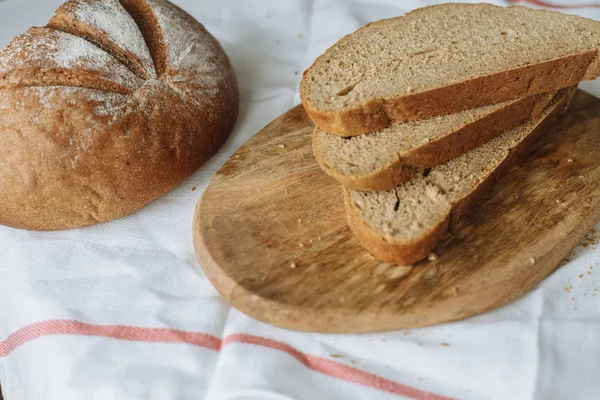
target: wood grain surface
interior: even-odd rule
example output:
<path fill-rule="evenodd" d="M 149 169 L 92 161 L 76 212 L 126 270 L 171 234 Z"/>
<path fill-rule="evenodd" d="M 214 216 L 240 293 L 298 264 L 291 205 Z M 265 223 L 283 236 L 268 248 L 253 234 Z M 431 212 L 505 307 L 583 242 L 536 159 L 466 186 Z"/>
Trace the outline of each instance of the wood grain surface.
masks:
<path fill-rule="evenodd" d="M 472 316 L 503 305 L 527 292 L 556 268 L 573 247 L 577 245 L 600 217 L 600 100 L 579 91 L 571 108 L 543 138 L 530 156 L 511 170 L 490 195 L 443 240 L 436 250 L 436 256 L 411 268 L 379 263 L 363 249 L 347 227 L 340 186 L 319 169 L 311 150 L 312 124 L 300 106 L 292 109 L 261 131 L 232 157 L 213 178 L 198 205 L 194 226 L 195 247 L 202 268 L 222 296 L 235 307 L 254 318 L 276 326 L 296 330 L 335 333 L 373 332 L 427 326 Z"/>

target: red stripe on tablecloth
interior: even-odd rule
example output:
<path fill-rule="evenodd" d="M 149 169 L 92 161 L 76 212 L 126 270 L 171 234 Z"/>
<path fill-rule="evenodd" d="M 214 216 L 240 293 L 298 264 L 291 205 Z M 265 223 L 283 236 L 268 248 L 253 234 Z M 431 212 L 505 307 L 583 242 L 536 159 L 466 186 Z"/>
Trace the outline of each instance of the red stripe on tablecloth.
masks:
<path fill-rule="evenodd" d="M 416 399 L 439 400 L 451 400 L 451 398 L 434 394 L 404 385 L 331 360 L 303 353 L 284 343 L 257 336 L 245 334 L 234 334 L 226 336 L 223 340 L 205 333 L 192 332 L 163 328 L 150 328 L 116 325 L 96 325 L 66 320 L 56 320 L 36 323 L 25 327 L 9 335 L 5 340 L 0 342 L 0 357 L 6 357 L 19 347 L 29 342 L 44 336 L 59 335 L 74 335 L 103 337 L 129 341 L 189 344 L 219 352 L 223 347 L 233 344 L 247 344 L 260 346 L 280 351 L 288 354 L 311 370 L 346 381 L 387 392 Z"/>
<path fill-rule="evenodd" d="M 392 381 L 331 360 L 303 353 L 284 343 L 256 336 L 244 334 L 233 334 L 223 338 L 223 346 L 234 343 L 241 343 L 261 346 L 281 351 L 286 353 L 294 358 L 308 368 L 317 372 L 347 381 L 383 391 L 415 399 L 444 400 L 450 400 L 450 398 L 427 392 Z"/>
<path fill-rule="evenodd" d="M 562 4 L 554 4 L 541 0 L 511 0 L 510 3 L 528 3 L 532 5 L 549 8 L 562 9 L 572 9 L 591 8 L 595 8 L 600 7 L 600 4 L 595 3 L 581 4 L 570 5 Z"/>

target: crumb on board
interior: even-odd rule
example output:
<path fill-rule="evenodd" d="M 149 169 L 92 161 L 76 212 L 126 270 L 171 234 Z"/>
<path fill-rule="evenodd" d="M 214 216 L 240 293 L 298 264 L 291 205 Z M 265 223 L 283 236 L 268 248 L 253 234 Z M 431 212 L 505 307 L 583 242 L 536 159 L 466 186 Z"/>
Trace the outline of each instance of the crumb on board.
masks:
<path fill-rule="evenodd" d="M 301 33 L 299 33 L 298 36 L 299 39 L 301 39 L 305 36 Z"/>
<path fill-rule="evenodd" d="M 529 260 L 531 265 L 534 265 L 536 261 L 534 257 L 531 257 Z"/>
<path fill-rule="evenodd" d="M 568 163 L 572 163 L 575 161 L 572 159 L 568 159 Z"/>
<path fill-rule="evenodd" d="M 454 295 L 458 295 L 459 291 L 459 288 L 457 286 L 453 286 L 452 288 L 452 292 Z"/>
<path fill-rule="evenodd" d="M 373 294 L 377 294 L 381 293 L 386 289 L 386 285 L 384 284 L 380 284 L 374 289 Z"/>
<path fill-rule="evenodd" d="M 278 148 L 284 149 L 287 147 L 283 144 L 281 144 L 277 146 L 280 147 Z"/>
<path fill-rule="evenodd" d="M 441 342 L 443 343 L 440 343 L 440 345 L 446 347 L 450 347 L 450 344 L 445 342 Z"/>
<path fill-rule="evenodd" d="M 291 269 L 295 269 L 296 267 L 296 263 L 292 262 L 291 264 L 290 262 L 290 267 Z"/>
<path fill-rule="evenodd" d="M 196 191 L 197 189 L 197 187 L 193 187 L 192 190 L 192 191 Z"/>
<path fill-rule="evenodd" d="M 429 257 L 427 257 L 429 261 L 434 261 L 438 260 L 439 257 L 438 257 L 436 253 L 432 252 L 427 256 Z"/>
<path fill-rule="evenodd" d="M 298 223 L 302 223 L 302 219 L 300 217 L 297 221 Z"/>
<path fill-rule="evenodd" d="M 339 354 L 330 354 L 330 357 L 335 358 L 342 358 L 343 356 Z"/>
<path fill-rule="evenodd" d="M 302 243 L 299 243 L 299 247 L 303 248 L 306 246 Z"/>
<path fill-rule="evenodd" d="M 234 157 L 235 159 L 239 159 L 241 156 L 238 154 L 237 153 Z"/>

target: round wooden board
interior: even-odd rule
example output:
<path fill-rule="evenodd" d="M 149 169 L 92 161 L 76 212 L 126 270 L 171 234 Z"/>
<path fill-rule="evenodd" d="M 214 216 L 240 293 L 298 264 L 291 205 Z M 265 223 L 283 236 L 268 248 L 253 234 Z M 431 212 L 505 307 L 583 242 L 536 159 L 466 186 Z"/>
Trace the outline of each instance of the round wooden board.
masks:
<path fill-rule="evenodd" d="M 555 269 L 573 247 L 577 245 L 600 217 L 600 100 L 579 91 L 569 112 L 562 117 L 553 131 L 547 133 L 529 158 L 511 170 L 482 204 L 463 220 L 437 248 L 438 260 L 419 263 L 404 277 L 406 268 L 378 262 L 363 249 L 347 227 L 340 186 L 319 168 L 312 154 L 311 141 L 313 126 L 300 106 L 294 108 L 263 129 L 228 161 L 211 181 L 198 206 L 194 226 L 195 247 L 202 268 L 219 292 L 235 307 L 254 318 L 276 326 L 296 330 L 335 333 L 371 332 L 420 327 L 469 317 L 505 304 L 525 293 Z"/>

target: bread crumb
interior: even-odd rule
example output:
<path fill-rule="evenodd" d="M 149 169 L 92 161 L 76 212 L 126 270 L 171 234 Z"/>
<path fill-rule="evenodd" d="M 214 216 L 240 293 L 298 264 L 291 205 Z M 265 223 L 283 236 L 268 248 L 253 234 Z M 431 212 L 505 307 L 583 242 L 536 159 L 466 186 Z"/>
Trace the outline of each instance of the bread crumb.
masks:
<path fill-rule="evenodd" d="M 454 296 L 458 295 L 459 291 L 459 288 L 457 286 L 453 286 L 455 287 L 452 287 L 452 291 L 453 295 L 456 295 Z"/>
<path fill-rule="evenodd" d="M 568 163 L 572 163 L 575 161 L 572 159 L 568 159 Z"/>
<path fill-rule="evenodd" d="M 559 204 L 561 204 L 561 201 L 558 199 L 556 199 L 556 203 Z"/>
<path fill-rule="evenodd" d="M 397 266 L 399 267 L 392 268 L 388 270 L 387 271 L 387 278 L 391 280 L 395 280 L 406 277 L 412 270 L 414 268 L 410 267 L 402 266 Z"/>
<path fill-rule="evenodd" d="M 234 157 L 235 159 L 239 159 L 241 156 L 238 154 L 237 153 Z"/>
<path fill-rule="evenodd" d="M 277 40 L 276 39 L 275 44 L 279 46 L 280 44 L 281 46 L 281 41 L 279 40 Z"/>
<path fill-rule="evenodd" d="M 291 270 L 292 269 L 295 269 L 296 267 L 296 265 L 293 261 L 290 265 Z"/>
<path fill-rule="evenodd" d="M 309 243 L 312 244 L 313 244 L 314 240 L 315 239 L 310 239 Z"/>
<path fill-rule="evenodd" d="M 283 144 L 281 144 L 277 146 L 280 147 L 278 148 L 285 149 L 286 146 Z"/>
<path fill-rule="evenodd" d="M 193 187 L 192 190 L 192 191 L 196 191 L 197 189 L 197 187 Z"/>
<path fill-rule="evenodd" d="M 303 248 L 306 246 L 302 243 L 299 243 L 299 247 Z"/>
<path fill-rule="evenodd" d="M 330 357 L 335 358 L 342 358 L 343 356 L 339 354 L 330 354 Z"/>
<path fill-rule="evenodd" d="M 429 261 L 434 261 L 438 260 L 439 257 L 438 257 L 436 253 L 433 252 L 429 254 L 427 258 L 428 258 Z"/>
<path fill-rule="evenodd" d="M 319 235 L 317 239 L 320 241 L 322 240 L 322 237 L 320 236 Z"/>
<path fill-rule="evenodd" d="M 579 277 L 580 279 L 583 278 L 584 274 L 580 274 Z"/>
<path fill-rule="evenodd" d="M 297 221 L 298 223 L 302 223 L 302 219 L 300 217 Z"/>
<path fill-rule="evenodd" d="M 534 265 L 536 261 L 537 260 L 533 257 L 532 256 L 529 260 L 532 266 L 533 265 Z"/>
<path fill-rule="evenodd" d="M 299 33 L 298 36 L 299 39 L 301 39 L 305 36 L 301 33 Z"/>
<path fill-rule="evenodd" d="M 573 288 L 572 284 L 571 285 L 570 282 L 568 286 L 564 288 L 565 291 L 569 293 L 571 292 Z"/>
<path fill-rule="evenodd" d="M 444 342 L 443 342 L 439 344 L 442 346 L 447 347 L 451 346 L 449 345 L 451 344 Z"/>
<path fill-rule="evenodd" d="M 381 293 L 385 290 L 386 286 L 385 284 L 380 284 L 374 289 L 373 294 L 377 294 Z"/>

